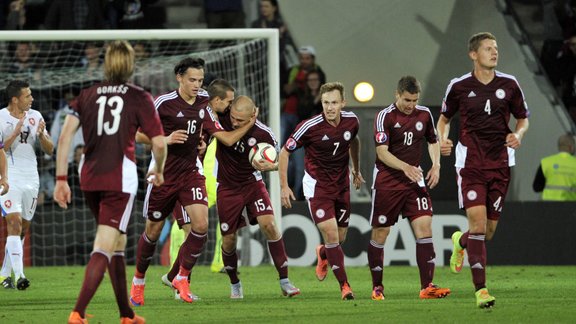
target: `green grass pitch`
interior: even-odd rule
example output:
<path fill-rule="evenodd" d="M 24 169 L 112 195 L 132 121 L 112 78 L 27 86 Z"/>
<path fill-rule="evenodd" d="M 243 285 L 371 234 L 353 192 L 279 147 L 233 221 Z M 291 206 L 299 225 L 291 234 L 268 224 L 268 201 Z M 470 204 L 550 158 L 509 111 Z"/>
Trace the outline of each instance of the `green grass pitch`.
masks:
<path fill-rule="evenodd" d="M 470 272 L 467 267 L 458 275 L 451 274 L 447 267 L 436 268 L 435 283 L 452 289 L 452 294 L 445 299 L 433 300 L 419 300 L 419 273 L 416 267 L 392 266 L 384 268 L 384 279 L 386 300 L 378 302 L 370 300 L 371 282 L 368 267 L 347 267 L 348 277 L 356 297 L 354 301 L 342 301 L 336 280 L 330 272 L 324 282 L 316 281 L 313 267 L 291 267 L 290 278 L 301 291 L 301 295 L 289 299 L 281 296 L 276 271 L 272 266 L 240 267 L 244 291 L 244 300 L 229 300 L 229 280 L 226 274 L 211 273 L 208 266 L 195 267 L 190 289 L 202 299 L 192 304 L 186 304 L 175 300 L 170 289 L 162 285 L 160 277 L 168 268 L 153 265 L 147 273 L 146 304 L 135 309 L 138 314 L 145 317 L 148 323 L 275 323 L 279 322 L 302 323 L 367 323 L 372 322 L 407 323 L 572 323 L 576 322 L 576 266 L 495 266 L 487 268 L 488 289 L 497 299 L 493 309 L 478 309 L 475 304 Z M 75 303 L 84 274 L 84 267 L 30 267 L 25 269 L 32 286 L 26 291 L 0 289 L 0 323 L 65 323 Z M 89 323 L 119 323 L 118 313 L 110 283 L 106 277 L 88 307 L 87 313 L 93 315 Z M 128 290 L 134 268 L 128 267 Z"/>

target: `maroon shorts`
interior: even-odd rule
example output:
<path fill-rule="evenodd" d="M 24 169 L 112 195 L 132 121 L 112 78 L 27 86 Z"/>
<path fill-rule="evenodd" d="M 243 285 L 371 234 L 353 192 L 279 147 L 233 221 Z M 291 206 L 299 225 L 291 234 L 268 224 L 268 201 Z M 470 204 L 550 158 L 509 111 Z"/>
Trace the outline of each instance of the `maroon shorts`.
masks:
<path fill-rule="evenodd" d="M 174 211 L 177 201 L 183 206 L 187 206 L 195 204 L 199 204 L 208 205 L 205 184 L 205 177 L 197 172 L 192 174 L 184 175 L 179 178 L 177 182 L 168 184 L 164 183 L 161 187 L 156 187 L 151 184 L 148 185 L 147 193 L 144 202 L 143 215 L 152 221 L 159 221 L 163 220 Z"/>
<path fill-rule="evenodd" d="M 372 209 L 370 219 L 370 224 L 374 227 L 389 227 L 395 224 L 400 219 L 400 215 L 405 218 L 408 218 L 410 221 L 421 216 L 428 215 L 432 216 L 432 202 L 428 192 L 423 188 L 415 188 L 404 190 L 373 190 L 372 197 Z"/>
<path fill-rule="evenodd" d="M 510 168 L 490 169 L 485 170 L 470 168 L 456 168 L 458 185 L 458 195 L 460 208 L 467 209 L 476 206 L 484 205 L 487 209 L 487 218 L 493 220 L 499 219 L 507 192 L 510 179 Z"/>
<path fill-rule="evenodd" d="M 135 195 L 122 192 L 100 191 L 83 191 L 85 200 L 96 219 L 98 225 L 106 225 L 117 229 L 122 233 L 126 233 L 126 229 L 129 222 L 133 207 Z"/>
<path fill-rule="evenodd" d="M 220 184 L 217 186 L 217 207 L 220 224 L 220 228 L 222 235 L 234 234 L 240 228 L 246 226 L 247 223 L 253 225 L 257 224 L 257 217 L 264 215 L 273 215 L 274 213 L 269 195 L 266 189 L 265 184 L 261 181 L 254 182 L 256 183 L 241 187 L 230 187 Z"/>
<path fill-rule="evenodd" d="M 186 213 L 185 209 L 181 204 L 181 203 L 177 201 L 173 210 L 173 217 L 174 219 L 177 223 L 180 229 L 182 229 L 182 225 L 183 226 L 187 224 L 190 224 L 191 222 L 189 215 Z"/>
<path fill-rule="evenodd" d="M 337 194 L 330 196 L 324 195 L 311 197 L 307 199 L 310 213 L 315 225 L 330 219 L 335 218 L 339 227 L 348 227 L 350 215 L 350 194 L 349 189 L 346 189 Z"/>

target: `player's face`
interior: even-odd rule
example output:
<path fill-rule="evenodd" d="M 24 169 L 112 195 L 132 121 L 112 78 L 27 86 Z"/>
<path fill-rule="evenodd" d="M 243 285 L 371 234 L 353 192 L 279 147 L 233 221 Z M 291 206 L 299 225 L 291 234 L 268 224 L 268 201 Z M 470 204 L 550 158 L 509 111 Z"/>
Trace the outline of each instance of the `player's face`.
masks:
<path fill-rule="evenodd" d="M 177 74 L 177 80 L 179 83 L 179 94 L 185 98 L 196 98 L 197 94 L 203 83 L 204 77 L 204 69 L 188 68 L 184 74 Z"/>
<path fill-rule="evenodd" d="M 402 112 L 407 115 L 410 115 L 414 110 L 416 106 L 419 99 L 419 93 L 413 94 L 410 93 L 406 91 L 404 91 L 400 94 L 396 93 L 396 103 L 395 103 L 398 109 Z"/>
<path fill-rule="evenodd" d="M 249 109 L 245 109 L 240 111 L 233 107 L 230 111 L 230 120 L 234 129 L 240 128 L 248 123 L 249 123 L 251 117 L 253 112 L 252 113 Z"/>
<path fill-rule="evenodd" d="M 342 109 L 345 105 L 345 100 L 341 96 L 340 92 L 338 90 L 334 90 L 329 92 L 322 94 L 321 100 L 323 108 L 323 112 L 325 117 L 328 122 L 333 123 L 339 123 L 340 119 L 340 114 Z"/>
<path fill-rule="evenodd" d="M 492 69 L 496 68 L 498 61 L 498 47 L 496 41 L 491 39 L 485 39 L 480 42 L 480 45 L 477 51 L 470 52 L 470 55 L 476 66 L 480 68 L 487 69 Z"/>
<path fill-rule="evenodd" d="M 21 91 L 20 96 L 19 96 L 17 101 L 18 101 L 17 105 L 19 110 L 24 112 L 30 110 L 31 107 L 34 100 L 32 94 L 31 89 L 29 88 L 22 88 Z"/>
<path fill-rule="evenodd" d="M 232 91 L 227 91 L 226 94 L 226 98 L 223 99 L 218 97 L 213 101 L 215 102 L 211 103 L 211 108 L 215 110 L 215 111 L 219 113 L 223 113 L 231 104 L 231 103 L 234 99 L 234 92 Z"/>

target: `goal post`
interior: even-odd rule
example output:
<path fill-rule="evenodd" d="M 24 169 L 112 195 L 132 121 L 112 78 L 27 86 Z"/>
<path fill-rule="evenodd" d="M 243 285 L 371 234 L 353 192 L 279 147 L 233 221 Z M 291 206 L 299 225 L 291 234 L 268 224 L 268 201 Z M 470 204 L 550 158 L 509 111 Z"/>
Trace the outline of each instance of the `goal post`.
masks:
<path fill-rule="evenodd" d="M 90 70 L 89 44 L 96 43 L 97 59 L 101 64 L 103 57 L 103 44 L 112 40 L 126 40 L 134 44 L 145 44 L 146 55 L 137 59 L 133 81 L 151 92 L 155 96 L 178 87 L 172 71 L 175 64 L 183 58 L 190 56 L 202 57 L 206 62 L 206 82 L 213 78 L 224 78 L 236 88 L 236 95 L 249 95 L 260 109 L 259 118 L 271 128 L 280 142 L 280 77 L 278 29 L 164 29 L 160 30 L 10 31 L 0 31 L 0 93 L 11 79 L 29 80 L 35 99 L 33 109 L 39 110 L 47 121 L 48 130 L 58 110 L 66 104 L 66 96 L 103 79 L 102 67 Z M 52 203 L 50 190 L 53 180 L 54 161 L 46 157 L 39 159 L 39 171 L 41 178 L 41 191 L 46 190 L 48 200 L 39 205 L 31 227 L 32 245 L 32 263 L 36 265 L 63 265 L 84 263 L 90 250 L 94 232 L 93 220 L 87 207 L 78 202 L 78 207 L 64 211 Z M 128 234 L 133 236 L 128 242 L 127 251 L 128 261 L 134 263 L 137 238 L 143 229 L 141 204 L 135 203 L 132 223 L 138 224 L 129 227 Z M 279 176 L 277 172 L 268 172 L 266 178 L 278 226 L 282 225 Z M 213 256 L 205 252 L 200 262 L 207 265 Z M 149 156 L 145 156 L 139 168 L 146 168 Z M 144 190 L 141 182 L 139 189 L 140 201 Z M 259 254 L 266 253 L 266 245 Z M 20 61 L 27 56 L 28 62 Z M 65 246 L 57 246 L 61 241 Z M 2 107 L 7 106 L 4 99 Z M 213 240 L 216 235 L 210 234 Z"/>

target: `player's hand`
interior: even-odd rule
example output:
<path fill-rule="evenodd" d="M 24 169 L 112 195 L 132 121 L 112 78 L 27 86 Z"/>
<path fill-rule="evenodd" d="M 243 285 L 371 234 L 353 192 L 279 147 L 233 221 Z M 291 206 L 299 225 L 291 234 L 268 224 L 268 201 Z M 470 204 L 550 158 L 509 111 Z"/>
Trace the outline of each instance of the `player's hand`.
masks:
<path fill-rule="evenodd" d="M 422 180 L 423 176 L 423 173 L 421 169 L 417 167 L 411 165 L 407 165 L 403 170 L 404 173 L 411 181 L 416 183 Z"/>
<path fill-rule="evenodd" d="M 521 145 L 521 139 L 519 135 L 515 133 L 510 133 L 508 134 L 507 134 L 505 146 L 515 149 L 519 148 Z"/>
<path fill-rule="evenodd" d="M 207 145 L 205 141 L 201 138 L 199 143 L 197 147 L 199 156 L 203 156 L 204 155 L 207 148 Z"/>
<path fill-rule="evenodd" d="M 22 129 L 22 127 L 27 115 L 27 113 L 25 113 L 23 117 L 20 119 L 19 120 L 14 128 L 14 132 L 17 134 L 20 134 Z"/>
<path fill-rule="evenodd" d="M 257 170 L 262 172 L 271 171 L 277 170 L 278 162 L 274 163 L 264 159 L 253 159 L 252 164 L 253 167 Z"/>
<path fill-rule="evenodd" d="M 158 172 L 154 170 L 151 170 L 147 175 L 147 182 L 152 184 L 157 187 L 161 186 L 164 182 L 164 180 L 163 173 Z"/>
<path fill-rule="evenodd" d="M 433 188 L 438 184 L 440 176 L 440 166 L 438 165 L 433 165 L 427 174 L 426 179 L 428 186 L 431 190 Z"/>
<path fill-rule="evenodd" d="M 453 144 L 452 140 L 448 139 L 444 140 L 446 141 L 441 141 L 440 144 L 440 149 L 441 155 L 445 156 L 449 156 L 450 155 L 452 150 Z"/>
<path fill-rule="evenodd" d="M 166 144 L 168 145 L 177 144 L 181 144 L 185 142 L 188 138 L 188 135 L 186 130 L 176 130 L 166 137 Z"/>
<path fill-rule="evenodd" d="M 4 179 L 1 179 L 0 182 L 0 195 L 5 195 L 9 190 L 9 186 L 8 182 Z"/>
<path fill-rule="evenodd" d="M 353 184 L 356 190 L 359 190 L 362 184 L 366 182 L 362 175 L 360 171 L 355 172 L 355 171 L 352 172 L 353 178 Z"/>
<path fill-rule="evenodd" d="M 37 130 L 37 135 L 38 137 L 43 136 L 44 132 L 46 128 L 46 124 L 44 120 L 45 119 L 40 119 L 40 121 Z"/>
<path fill-rule="evenodd" d="M 57 202 L 60 207 L 64 209 L 67 209 L 67 204 L 72 202 L 71 201 L 71 191 L 67 181 L 56 181 L 53 197 L 54 201 Z"/>
<path fill-rule="evenodd" d="M 292 191 L 289 187 L 284 187 L 282 188 L 281 189 L 281 200 L 282 206 L 286 208 L 290 208 L 292 207 L 291 202 L 291 200 L 296 200 L 296 199 Z"/>
<path fill-rule="evenodd" d="M 260 108 L 256 107 L 255 106 L 254 113 L 251 118 L 250 121 L 249 125 L 253 125 L 255 124 L 259 114 L 259 109 Z"/>

